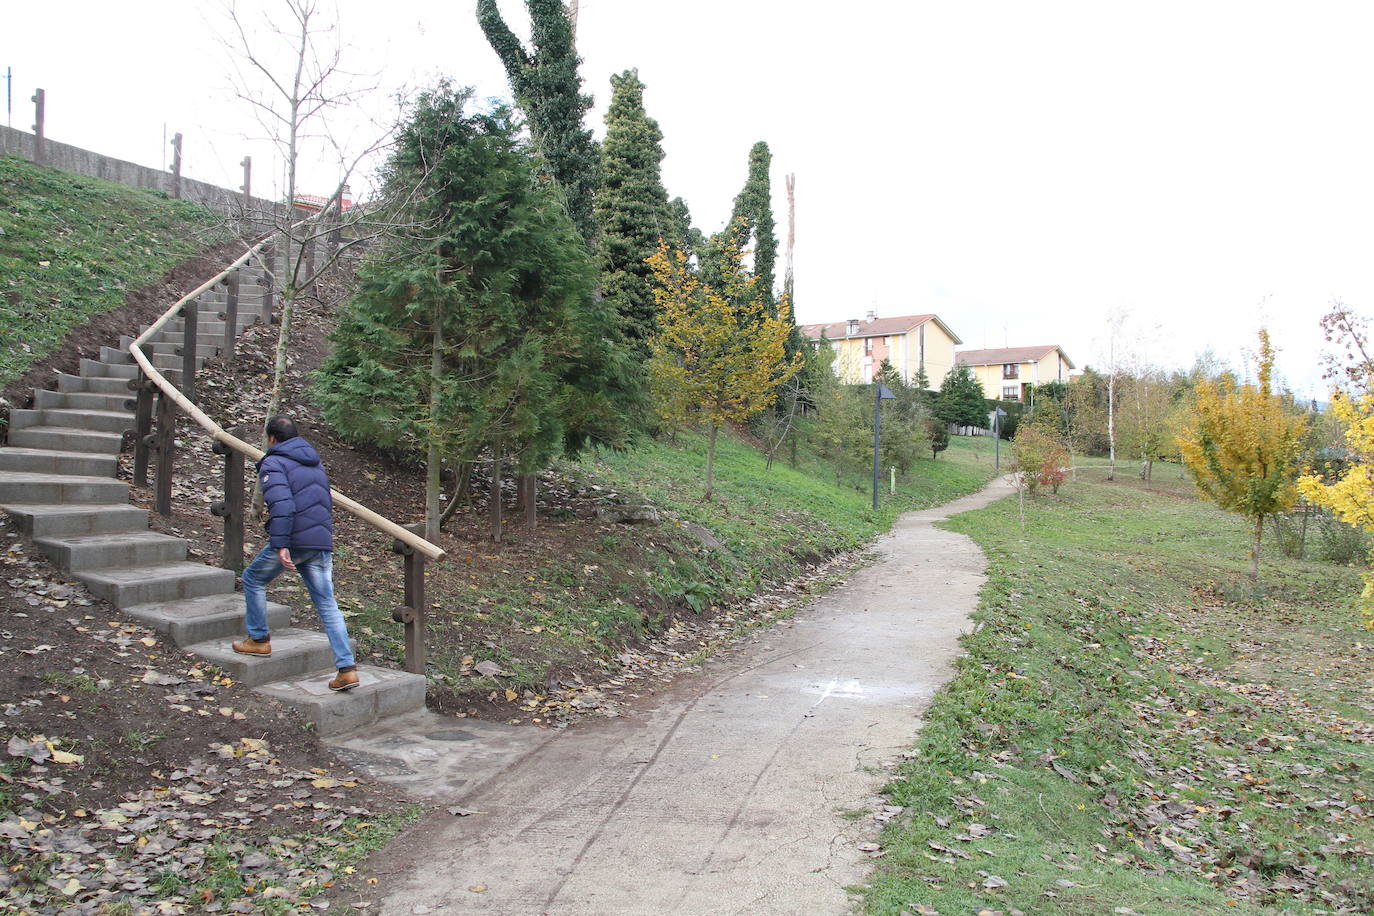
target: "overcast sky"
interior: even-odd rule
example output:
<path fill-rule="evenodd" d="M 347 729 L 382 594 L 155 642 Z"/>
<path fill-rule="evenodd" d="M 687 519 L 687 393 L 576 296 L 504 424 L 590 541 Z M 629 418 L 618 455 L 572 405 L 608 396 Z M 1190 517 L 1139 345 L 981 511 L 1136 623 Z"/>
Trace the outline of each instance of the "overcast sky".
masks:
<path fill-rule="evenodd" d="M 804 323 L 935 311 L 971 348 L 1060 343 L 1077 364 L 1105 364 L 1108 315 L 1127 314 L 1126 342 L 1143 358 L 1169 367 L 1187 365 L 1206 347 L 1238 367 L 1262 323 L 1274 332 L 1282 375 L 1304 395 L 1321 395 L 1319 319 L 1334 298 L 1374 313 L 1374 138 L 1368 97 L 1374 82 L 1374 5 L 1367 2 L 870 2 L 583 0 L 579 25 L 584 80 L 598 103 L 590 122 L 600 134 L 611 73 L 636 66 L 647 87 L 646 106 L 663 128 L 668 193 L 685 197 L 700 228 L 719 230 L 745 177 L 749 146 L 766 139 L 774 153 L 774 209 L 785 233 L 784 174 L 797 174 L 797 318 Z M 52 0 L 7 6 L 0 18 L 0 66 L 14 69 L 14 127 L 30 128 L 32 88 L 47 90 L 48 136 L 157 167 L 164 161 L 163 130 L 185 134 L 186 174 L 235 188 L 240 158 L 253 154 L 257 190 L 270 180 L 271 148 L 246 139 L 258 132 L 230 88 L 229 66 L 214 37 L 225 21 L 210 2 Z M 507 95 L 505 76 L 475 22 L 475 2 L 340 1 L 339 18 L 353 68 L 376 73 L 387 90 L 447 76 L 486 97 Z M 309 170 L 306 190 L 326 194 L 337 177 L 326 164 Z M 523 2 L 501 0 L 510 21 L 523 31 Z M 278 6 L 270 0 L 245 0 L 245 14 Z M 389 118 L 385 94 L 372 107 Z"/>

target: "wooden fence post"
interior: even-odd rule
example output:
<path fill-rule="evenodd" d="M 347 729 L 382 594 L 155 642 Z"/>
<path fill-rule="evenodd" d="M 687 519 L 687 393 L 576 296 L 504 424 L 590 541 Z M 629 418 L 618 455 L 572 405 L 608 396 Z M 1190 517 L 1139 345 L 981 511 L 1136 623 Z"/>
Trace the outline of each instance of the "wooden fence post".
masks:
<path fill-rule="evenodd" d="M 45 89 L 38 88 L 32 97 L 32 101 L 35 105 L 35 121 L 33 128 L 35 137 L 34 146 L 34 163 L 40 165 L 44 164 L 46 156 L 45 143 Z"/>
<path fill-rule="evenodd" d="M 225 313 L 225 325 L 223 350 L 228 361 L 233 361 L 235 354 L 240 281 L 238 271 L 235 271 L 226 278 L 227 290 L 227 303 Z"/>
<path fill-rule="evenodd" d="M 239 572 L 244 568 L 245 515 L 244 488 L 244 476 L 245 461 L 243 455 L 223 442 L 216 440 L 212 447 L 215 454 L 223 455 L 225 459 L 224 478 L 225 499 L 212 505 L 211 514 L 224 519 L 224 547 L 221 567 Z"/>
<path fill-rule="evenodd" d="M 172 196 L 177 199 L 182 198 L 182 184 L 181 180 L 182 158 L 182 134 L 178 132 L 174 134 L 171 144 L 174 150 L 172 171 L 173 187 Z"/>
<path fill-rule="evenodd" d="M 270 243 L 263 248 L 264 266 L 266 275 L 263 279 L 263 317 L 264 323 L 269 325 L 273 322 L 274 294 L 276 282 L 276 266 L 275 243 Z"/>
<path fill-rule="evenodd" d="M 172 483 L 175 441 L 176 406 L 172 398 L 164 392 L 159 394 L 158 398 L 156 440 L 157 462 L 155 486 L 155 508 L 158 514 L 169 517 L 172 513 Z"/>
<path fill-rule="evenodd" d="M 398 539 L 393 544 L 392 550 L 404 557 L 404 605 L 393 613 L 392 618 L 405 626 L 405 669 L 412 673 L 423 674 L 425 670 L 425 654 L 424 623 L 426 604 L 424 576 L 425 568 L 425 557 Z"/>
<path fill-rule="evenodd" d="M 133 484 L 145 488 L 148 484 L 148 471 L 153 413 L 154 384 L 140 369 L 139 376 L 129 381 L 129 386 L 136 390 L 134 441 L 134 453 Z"/>
<path fill-rule="evenodd" d="M 183 305 L 181 312 L 183 319 L 183 341 L 181 346 L 182 360 L 182 375 L 180 389 L 189 401 L 196 402 L 195 386 L 196 360 L 198 353 L 198 304 L 194 299 Z"/>

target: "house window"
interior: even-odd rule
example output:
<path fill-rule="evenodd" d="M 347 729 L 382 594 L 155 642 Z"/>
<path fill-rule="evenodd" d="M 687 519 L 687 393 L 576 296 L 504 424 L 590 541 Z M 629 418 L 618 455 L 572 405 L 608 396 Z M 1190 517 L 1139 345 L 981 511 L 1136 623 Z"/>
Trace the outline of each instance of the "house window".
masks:
<path fill-rule="evenodd" d="M 1007 364 L 1003 364 L 1002 371 L 1002 375 L 1003 379 L 1014 379 L 1018 378 L 1018 364 L 1014 363 L 1009 363 Z"/>
<path fill-rule="evenodd" d="M 1002 390 L 1002 400 L 1014 401 L 1019 400 L 1019 391 L 1017 386 L 1012 385 L 1010 386 L 1004 386 Z"/>
<path fill-rule="evenodd" d="M 868 337 L 864 339 L 864 355 L 872 355 L 874 344 L 874 338 Z"/>

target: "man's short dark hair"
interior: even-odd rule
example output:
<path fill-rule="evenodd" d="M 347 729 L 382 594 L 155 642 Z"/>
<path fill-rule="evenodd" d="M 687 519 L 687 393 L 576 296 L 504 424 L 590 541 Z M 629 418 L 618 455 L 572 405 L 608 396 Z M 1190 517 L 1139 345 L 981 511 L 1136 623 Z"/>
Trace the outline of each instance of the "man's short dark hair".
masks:
<path fill-rule="evenodd" d="M 266 426 L 267 435 L 279 442 L 283 442 L 298 436 L 298 431 L 296 425 L 290 418 L 276 416 L 269 419 Z"/>

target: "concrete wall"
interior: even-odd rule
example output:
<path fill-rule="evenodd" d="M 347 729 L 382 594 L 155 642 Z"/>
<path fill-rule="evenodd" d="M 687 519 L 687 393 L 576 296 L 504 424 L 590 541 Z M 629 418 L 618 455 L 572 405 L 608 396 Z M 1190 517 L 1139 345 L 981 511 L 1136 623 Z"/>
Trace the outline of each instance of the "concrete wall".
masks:
<path fill-rule="evenodd" d="M 174 180 L 171 173 L 117 159 L 45 138 L 44 145 L 44 164 L 51 167 L 124 185 L 164 192 L 170 196 L 174 195 Z M 181 181 L 181 198 L 200 203 L 231 215 L 242 215 L 244 210 L 243 194 L 182 176 Z M 35 135 L 0 125 L 0 154 L 34 162 Z M 250 204 L 255 213 L 279 212 L 279 203 L 254 197 Z"/>

